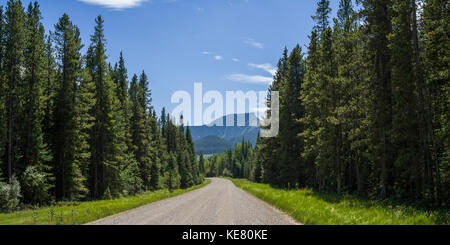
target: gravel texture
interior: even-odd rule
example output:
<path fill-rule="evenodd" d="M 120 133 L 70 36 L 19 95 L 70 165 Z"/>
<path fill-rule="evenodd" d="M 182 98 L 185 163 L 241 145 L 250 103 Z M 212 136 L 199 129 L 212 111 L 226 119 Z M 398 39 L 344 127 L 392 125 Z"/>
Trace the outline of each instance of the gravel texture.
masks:
<path fill-rule="evenodd" d="M 212 178 L 210 184 L 200 189 L 195 190 L 182 195 L 160 201 L 95 221 L 87 225 L 300 225 L 289 216 L 235 186 L 231 181 L 224 179 Z"/>

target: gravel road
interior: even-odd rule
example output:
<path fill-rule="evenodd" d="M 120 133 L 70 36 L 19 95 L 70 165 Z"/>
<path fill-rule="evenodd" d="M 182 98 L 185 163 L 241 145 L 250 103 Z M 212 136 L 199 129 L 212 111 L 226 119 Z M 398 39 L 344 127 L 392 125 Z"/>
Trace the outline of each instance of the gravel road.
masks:
<path fill-rule="evenodd" d="M 225 179 L 213 178 L 210 184 L 204 187 L 179 196 L 157 202 L 98 220 L 87 225 L 299 225 L 292 218 L 262 201 L 235 186 L 231 181 Z"/>

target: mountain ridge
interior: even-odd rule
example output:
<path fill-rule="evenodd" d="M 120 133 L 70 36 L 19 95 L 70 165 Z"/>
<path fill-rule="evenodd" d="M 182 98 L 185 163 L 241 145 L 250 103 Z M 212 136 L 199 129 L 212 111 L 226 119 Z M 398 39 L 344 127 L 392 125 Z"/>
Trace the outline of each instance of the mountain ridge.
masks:
<path fill-rule="evenodd" d="M 206 154 L 221 153 L 225 150 L 234 148 L 235 145 L 242 142 L 242 140 L 247 141 L 255 146 L 258 133 L 260 129 L 260 122 L 254 113 L 246 113 L 244 114 L 230 114 L 217 119 L 207 125 L 199 126 L 189 126 L 194 143 L 195 142 L 197 155 L 201 152 Z M 244 117 L 245 121 L 244 126 L 238 126 L 238 116 Z M 233 122 L 232 126 L 226 125 L 227 117 L 233 116 Z M 210 147 L 209 145 L 205 145 L 205 142 L 209 142 L 210 145 L 213 145 L 217 147 Z M 224 144 L 228 148 L 221 147 L 220 144 Z M 223 126 L 218 126 L 222 120 Z M 216 138 L 210 136 L 215 136 Z M 251 126 L 256 125 L 258 126 Z"/>

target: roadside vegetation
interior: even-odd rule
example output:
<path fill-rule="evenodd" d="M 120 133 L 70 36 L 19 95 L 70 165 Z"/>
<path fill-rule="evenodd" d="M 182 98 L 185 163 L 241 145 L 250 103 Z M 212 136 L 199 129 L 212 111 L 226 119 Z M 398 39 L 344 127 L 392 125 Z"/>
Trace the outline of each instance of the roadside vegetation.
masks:
<path fill-rule="evenodd" d="M 7 0 L 0 3 L 0 212 L 14 212 L 32 206 L 48 206 L 61 201 L 85 201 L 117 198 L 164 189 L 184 189 L 203 183 L 204 174 L 195 153 L 195 147 L 189 130 L 183 124 L 182 117 L 176 122 L 163 108 L 159 117 L 152 104 L 151 86 L 153 82 L 144 71 L 129 77 L 125 59 L 121 52 L 116 62 L 108 58 L 105 31 L 105 20 L 99 15 L 95 20 L 95 26 L 89 40 L 82 40 L 79 27 L 71 19 L 68 14 L 63 14 L 52 29 L 45 30 L 39 3 L 33 0 L 26 8 L 21 0 Z M 83 54 L 83 46 L 88 48 Z"/>
<path fill-rule="evenodd" d="M 299 45 L 290 50 L 285 49 L 278 63 L 273 81 L 268 90 L 266 105 L 279 104 L 278 111 L 267 110 L 267 115 L 274 115 L 280 124 L 261 127 L 265 129 L 274 129 L 275 137 L 264 137 L 263 130 L 253 145 L 246 141 L 223 153 L 210 157 L 206 163 L 206 176 L 225 176 L 245 179 L 285 189 L 311 189 L 320 193 L 332 193 L 339 197 L 350 193 L 362 198 L 437 211 L 450 208 L 450 96 L 448 60 L 450 50 L 448 37 L 450 4 L 444 0 L 419 1 L 363 1 L 340 0 L 336 15 L 333 19 L 329 0 L 320 0 L 313 18 L 315 23 L 306 51 Z M 372 219 L 369 206 L 367 219 Z M 312 208 L 311 212 L 326 212 Z M 349 220 L 352 214 L 342 214 Z"/>
<path fill-rule="evenodd" d="M 109 200 L 105 200 L 86 202 L 61 202 L 54 206 L 26 210 L 7 214 L 7 213 L 0 214 L 0 225 L 78 225 L 87 223 L 105 217 L 142 206 L 148 204 L 168 198 L 180 195 L 203 187 L 210 183 L 210 179 L 206 179 L 202 184 L 185 189 L 178 189 L 171 191 L 167 189 L 163 189 L 134 196 L 130 196 Z"/>
<path fill-rule="evenodd" d="M 430 211 L 418 209 L 409 206 L 397 205 L 393 205 L 386 202 L 367 200 L 360 199 L 350 195 L 341 195 L 320 193 L 309 189 L 289 190 L 274 188 L 267 184 L 256 183 L 243 179 L 236 179 L 228 178 L 238 187 L 271 204 L 282 210 L 301 223 L 308 225 L 421 225 L 450 224 L 448 210 L 436 211 Z"/>

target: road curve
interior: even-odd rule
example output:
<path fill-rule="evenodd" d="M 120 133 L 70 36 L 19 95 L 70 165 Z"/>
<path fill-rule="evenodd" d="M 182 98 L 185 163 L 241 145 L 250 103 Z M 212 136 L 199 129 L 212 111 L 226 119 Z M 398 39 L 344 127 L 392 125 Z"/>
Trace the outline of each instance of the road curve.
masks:
<path fill-rule="evenodd" d="M 231 181 L 224 179 L 212 178 L 210 184 L 204 187 L 179 196 L 157 202 L 98 220 L 87 225 L 299 225 L 289 216 L 235 186 Z"/>

